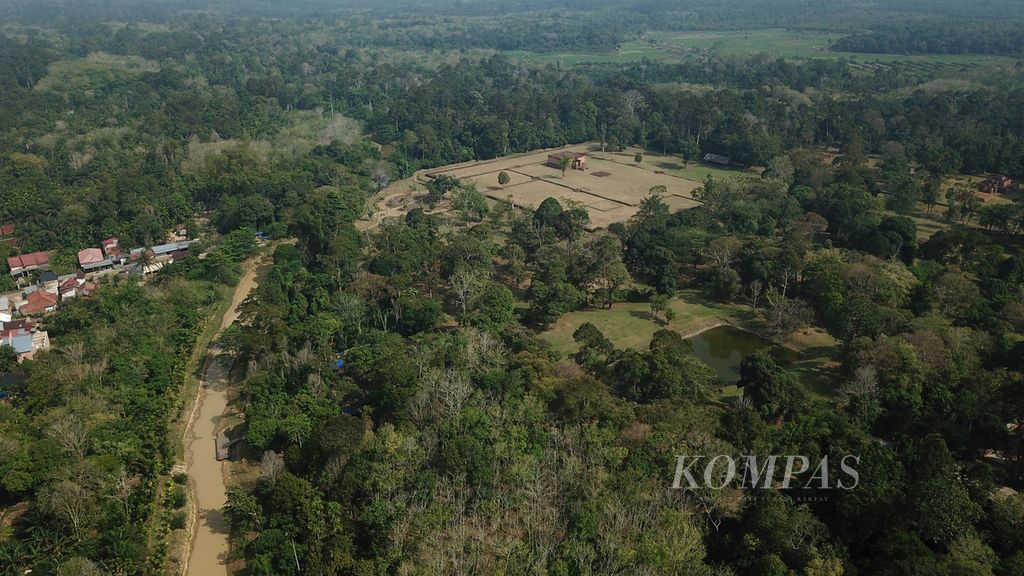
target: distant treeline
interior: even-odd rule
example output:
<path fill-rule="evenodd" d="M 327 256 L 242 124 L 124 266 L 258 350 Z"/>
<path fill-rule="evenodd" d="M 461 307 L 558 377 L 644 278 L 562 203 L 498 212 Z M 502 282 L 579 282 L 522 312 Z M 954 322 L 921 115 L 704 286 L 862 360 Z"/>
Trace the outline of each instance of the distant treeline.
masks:
<path fill-rule="evenodd" d="M 837 42 L 835 49 L 854 52 L 1019 54 L 1022 43 L 1020 3 L 1012 0 L 989 0 L 966 7 L 956 0 L 906 0 L 868 5 L 811 0 L 752 0 L 724 3 L 714 0 L 600 0 L 588 3 L 585 10 L 532 0 L 510 3 L 487 0 L 356 0 L 340 3 L 329 0 L 298 0 L 294 2 L 226 0 L 171 0 L 156 2 L 141 0 L 0 0 L 0 21 L 54 28 L 73 35 L 82 25 L 142 21 L 173 26 L 196 20 L 248 18 L 301 18 L 335 27 L 333 40 L 354 47 L 378 47 L 396 49 L 452 49 L 471 48 L 541 52 L 609 52 L 651 30 L 731 30 L 781 28 L 805 28 L 853 34 Z M 976 24 L 948 23 L 964 18 L 987 20 Z M 944 24 L 921 23 L 924 17 Z"/>
<path fill-rule="evenodd" d="M 1020 22 L 982 22 L 906 23 L 874 31 L 855 34 L 841 38 L 832 45 L 831 49 L 835 51 L 869 53 L 921 54 L 982 54 L 1016 56 L 1024 55 L 1024 25 Z"/>

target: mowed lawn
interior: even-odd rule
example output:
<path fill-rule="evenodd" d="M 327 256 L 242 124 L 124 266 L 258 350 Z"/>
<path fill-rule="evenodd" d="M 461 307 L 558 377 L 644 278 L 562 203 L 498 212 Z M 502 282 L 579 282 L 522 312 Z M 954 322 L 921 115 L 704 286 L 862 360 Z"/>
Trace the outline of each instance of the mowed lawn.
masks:
<path fill-rule="evenodd" d="M 568 313 L 540 336 L 564 357 L 577 351 L 580 347 L 573 339 L 573 333 L 585 322 L 593 323 L 618 349 L 643 349 L 648 346 L 655 331 L 667 328 L 689 337 L 718 325 L 727 323 L 743 327 L 763 336 L 763 318 L 742 305 L 725 305 L 708 302 L 696 290 L 687 290 L 669 302 L 677 317 L 669 324 L 651 321 L 649 303 L 617 302 L 612 309 L 593 309 Z M 840 378 L 839 342 L 821 328 L 809 328 L 775 342 L 800 353 L 800 358 L 786 368 L 805 384 L 812 396 L 820 399 L 831 397 Z M 722 388 L 718 393 L 719 397 L 740 395 L 739 389 L 733 384 Z"/>
<path fill-rule="evenodd" d="M 704 299 L 693 291 L 684 291 L 681 297 L 673 298 L 669 306 L 675 311 L 676 317 L 670 324 L 656 323 L 650 319 L 650 307 L 648 303 L 618 302 L 610 309 L 595 309 L 573 312 L 565 315 L 546 331 L 541 334 L 542 338 L 548 341 L 557 352 L 567 355 L 578 350 L 578 345 L 573 339 L 573 333 L 585 322 L 593 323 L 618 349 L 630 348 L 641 349 L 648 345 L 655 331 L 665 328 L 675 330 L 687 336 L 727 321 L 740 322 L 742 312 L 737 308 L 703 303 Z"/>

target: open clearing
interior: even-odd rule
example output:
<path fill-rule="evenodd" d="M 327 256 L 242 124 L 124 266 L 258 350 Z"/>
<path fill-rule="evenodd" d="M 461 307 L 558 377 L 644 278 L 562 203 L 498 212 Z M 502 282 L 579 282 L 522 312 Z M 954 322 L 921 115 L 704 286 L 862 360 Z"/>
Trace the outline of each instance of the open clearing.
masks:
<path fill-rule="evenodd" d="M 624 302 L 616 303 L 612 309 L 595 309 L 572 312 L 563 316 L 540 336 L 551 344 L 553 349 L 561 354 L 566 355 L 576 352 L 579 348 L 572 335 L 584 322 L 591 322 L 619 349 L 641 349 L 646 347 L 657 330 L 668 328 L 688 336 L 728 321 L 739 322 L 736 311 L 731 308 L 703 303 L 703 298 L 698 298 L 695 292 L 684 291 L 682 298 L 673 298 L 669 304 L 677 316 L 670 325 L 657 324 L 650 319 L 650 307 L 648 303 Z"/>
<path fill-rule="evenodd" d="M 36 91 L 79 92 L 91 97 L 93 91 L 118 82 L 122 77 L 157 71 L 161 68 L 158 63 L 141 57 L 114 55 L 101 52 L 94 52 L 83 58 L 59 60 L 48 65 L 48 74 L 33 86 Z"/>
<path fill-rule="evenodd" d="M 555 351 L 565 356 L 575 352 L 580 348 L 571 335 L 585 322 L 593 323 L 618 349 L 643 349 L 647 347 L 655 331 L 666 328 L 677 331 L 685 337 L 690 337 L 714 327 L 726 324 L 738 326 L 760 335 L 765 336 L 765 325 L 760 313 L 751 312 L 747 306 L 739 304 L 725 305 L 708 301 L 696 290 L 680 290 L 680 296 L 670 300 L 669 306 L 675 311 L 677 317 L 668 325 L 651 321 L 649 304 L 645 302 L 618 302 L 610 309 L 589 309 L 566 314 L 541 335 Z M 788 367 L 808 388 L 811 393 L 819 397 L 828 397 L 833 393 L 839 366 L 838 360 L 839 342 L 819 328 L 811 328 L 780 339 L 773 339 L 777 344 L 799 352 L 800 358 Z M 739 391 L 734 384 L 720 390 L 719 396 L 739 395 Z"/>
<path fill-rule="evenodd" d="M 599 146 L 592 143 L 565 147 L 559 150 L 546 150 L 484 161 L 467 163 L 426 171 L 426 176 L 448 175 L 473 184 L 487 196 L 496 200 L 511 200 L 516 206 L 536 208 L 545 198 L 554 197 L 564 205 L 579 204 L 588 210 L 593 227 L 606 227 L 613 223 L 629 220 L 652 187 L 663 186 L 668 190 L 663 199 L 674 210 L 699 205 L 692 193 L 703 184 L 703 179 L 709 174 L 719 177 L 750 177 L 752 172 L 728 170 L 697 165 L 684 166 L 678 158 L 647 153 L 639 164 L 634 162 L 635 149 L 616 152 L 601 152 Z M 567 170 L 563 176 L 561 169 L 547 165 L 548 155 L 561 150 L 588 153 L 588 170 Z M 503 171 L 509 175 L 511 181 L 505 186 L 498 185 L 498 174 Z"/>

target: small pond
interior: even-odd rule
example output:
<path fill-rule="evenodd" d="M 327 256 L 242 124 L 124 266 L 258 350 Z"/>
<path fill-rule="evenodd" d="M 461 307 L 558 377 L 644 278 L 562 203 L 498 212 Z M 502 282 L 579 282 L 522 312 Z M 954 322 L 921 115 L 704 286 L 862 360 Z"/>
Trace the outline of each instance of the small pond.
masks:
<path fill-rule="evenodd" d="M 740 378 L 740 366 L 743 359 L 763 349 L 771 349 L 776 359 L 781 364 L 787 364 L 796 361 L 799 356 L 797 352 L 777 345 L 753 333 L 731 326 L 725 325 L 707 330 L 689 338 L 696 356 L 715 370 L 725 384 L 735 384 Z"/>

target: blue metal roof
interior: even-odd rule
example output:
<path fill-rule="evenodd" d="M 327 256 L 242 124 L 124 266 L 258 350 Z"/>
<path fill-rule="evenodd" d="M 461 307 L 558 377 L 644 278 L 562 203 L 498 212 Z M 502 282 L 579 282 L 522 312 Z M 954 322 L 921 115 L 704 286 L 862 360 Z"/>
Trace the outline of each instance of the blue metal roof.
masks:
<path fill-rule="evenodd" d="M 32 347 L 33 338 L 31 334 L 23 334 L 3 339 L 0 344 L 5 344 L 11 346 L 18 355 L 31 352 L 33 348 Z"/>

